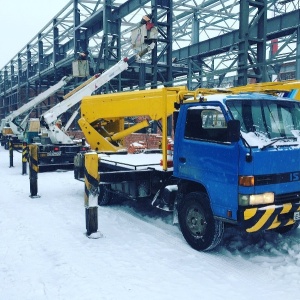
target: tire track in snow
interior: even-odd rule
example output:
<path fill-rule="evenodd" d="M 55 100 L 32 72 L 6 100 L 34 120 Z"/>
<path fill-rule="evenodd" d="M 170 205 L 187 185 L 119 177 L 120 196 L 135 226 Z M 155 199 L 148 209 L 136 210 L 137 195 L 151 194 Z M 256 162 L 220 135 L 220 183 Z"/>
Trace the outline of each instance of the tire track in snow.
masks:
<path fill-rule="evenodd" d="M 185 255 L 191 256 L 199 260 L 200 264 L 205 264 L 207 267 L 208 273 L 211 273 L 211 269 L 213 269 L 218 273 L 218 277 L 226 277 L 229 273 L 238 274 L 240 279 L 246 278 L 243 281 L 245 285 L 249 285 L 249 277 L 253 283 L 259 281 L 266 282 L 267 273 L 260 266 L 247 261 L 240 255 L 230 255 L 229 251 L 224 251 L 224 248 L 221 244 L 215 251 L 207 252 L 199 252 L 191 248 L 186 242 L 180 231 L 176 226 L 164 223 L 163 219 L 159 221 L 153 220 L 149 217 L 145 217 L 128 206 L 112 206 L 110 207 L 105 207 L 105 209 L 111 210 L 113 214 L 117 214 L 121 218 L 130 223 L 141 231 L 148 235 L 153 236 L 158 240 L 171 245 L 175 249 L 181 252 Z"/>
<path fill-rule="evenodd" d="M 280 284 L 284 283 L 283 277 L 290 277 L 290 282 L 295 288 L 295 292 L 289 292 L 290 295 L 296 292 L 300 279 L 298 268 L 300 264 L 300 248 L 299 244 L 300 228 L 292 235 L 279 236 L 272 232 L 268 232 L 258 235 L 258 237 L 240 232 L 234 228 L 225 231 L 224 238 L 224 243 L 211 252 L 198 252 L 194 250 L 187 244 L 178 227 L 171 225 L 169 220 L 165 220 L 161 219 L 160 222 L 148 216 L 145 217 L 145 212 L 141 213 L 137 211 L 135 207 L 126 206 L 121 206 L 111 207 L 115 212 L 150 235 L 154 235 L 157 239 L 162 240 L 170 244 L 179 251 L 188 255 L 192 255 L 207 267 L 207 276 L 211 273 L 212 268 L 218 276 L 227 278 L 231 274 L 239 274 L 239 284 L 242 280 L 246 286 L 251 285 L 256 286 L 264 283 L 265 287 L 262 291 L 267 294 L 271 292 L 274 288 L 274 284 Z"/>

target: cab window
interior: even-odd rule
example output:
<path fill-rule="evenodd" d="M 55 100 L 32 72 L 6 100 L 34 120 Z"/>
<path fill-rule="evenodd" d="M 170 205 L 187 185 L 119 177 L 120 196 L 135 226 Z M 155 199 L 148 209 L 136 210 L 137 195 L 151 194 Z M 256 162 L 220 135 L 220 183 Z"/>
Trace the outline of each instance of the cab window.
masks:
<path fill-rule="evenodd" d="M 204 140 L 214 142 L 227 142 L 227 125 L 223 114 L 220 109 L 214 108 L 198 108 L 192 107 L 188 109 L 187 114 L 185 132 L 185 138 L 188 139 Z"/>

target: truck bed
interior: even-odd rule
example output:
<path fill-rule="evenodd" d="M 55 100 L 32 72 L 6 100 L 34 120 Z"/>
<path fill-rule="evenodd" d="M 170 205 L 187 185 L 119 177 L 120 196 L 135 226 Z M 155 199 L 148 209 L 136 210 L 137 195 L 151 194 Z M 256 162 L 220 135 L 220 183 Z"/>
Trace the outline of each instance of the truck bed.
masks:
<path fill-rule="evenodd" d="M 140 153 L 136 154 L 99 154 L 98 156 L 100 159 L 100 166 L 104 164 L 105 165 L 109 165 L 117 169 L 124 170 L 135 170 L 154 169 L 159 171 L 163 171 L 163 168 L 161 164 L 162 157 L 162 153 Z M 168 171 L 170 171 L 174 168 L 168 168 Z"/>

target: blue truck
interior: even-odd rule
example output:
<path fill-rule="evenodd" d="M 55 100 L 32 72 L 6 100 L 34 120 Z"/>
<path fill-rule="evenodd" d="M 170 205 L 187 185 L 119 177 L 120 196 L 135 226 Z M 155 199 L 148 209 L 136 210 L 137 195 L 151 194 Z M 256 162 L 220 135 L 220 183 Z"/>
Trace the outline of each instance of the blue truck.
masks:
<path fill-rule="evenodd" d="M 179 89 L 174 97 L 174 88 L 164 88 L 156 97 L 165 102 L 173 102 L 173 117 L 174 143 L 171 148 L 163 141 L 163 154 L 152 151 L 136 154 L 122 154 L 102 151 L 98 151 L 99 161 L 99 190 L 98 205 L 108 205 L 113 198 L 119 197 L 148 202 L 156 207 L 173 213 L 174 222 L 178 221 L 182 234 L 189 245 L 199 251 L 213 250 L 222 240 L 226 226 L 236 226 L 249 234 L 266 230 L 272 230 L 282 234 L 296 229 L 300 221 L 300 102 L 291 98 L 265 93 L 229 91 L 225 92 L 209 91 L 206 96 L 203 91 L 192 93 Z M 92 142 L 91 130 L 87 125 L 99 124 L 104 120 L 106 125 L 111 118 L 102 115 L 112 104 L 114 96 L 116 100 L 125 101 L 124 95 L 115 94 L 106 99 L 104 95 L 83 98 L 81 108 L 82 118 L 86 118 L 86 140 Z M 80 153 L 75 162 L 75 179 L 83 180 L 84 156 Z M 96 102 L 103 106 L 103 110 L 95 109 Z M 93 120 L 88 119 L 89 111 L 93 111 Z M 145 110 L 147 97 L 142 96 Z M 169 162 L 161 163 L 161 156 Z M 133 107 L 124 103 L 123 108 Z M 123 116 L 131 114 L 128 110 Z M 163 140 L 167 130 L 163 131 Z M 137 99 L 134 93 L 132 99 Z M 165 109 L 167 116 L 169 111 Z"/>

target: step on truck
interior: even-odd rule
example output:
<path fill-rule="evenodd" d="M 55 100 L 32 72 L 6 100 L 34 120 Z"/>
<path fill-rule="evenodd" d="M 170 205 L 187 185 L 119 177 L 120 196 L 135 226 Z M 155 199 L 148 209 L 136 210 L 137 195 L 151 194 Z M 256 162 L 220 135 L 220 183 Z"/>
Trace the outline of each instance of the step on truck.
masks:
<path fill-rule="evenodd" d="M 267 230 L 271 230 L 284 234 L 298 227 L 300 220 L 300 102 L 284 96 L 288 93 L 292 93 L 294 87 L 299 87 L 299 81 L 292 85 L 287 86 L 282 83 L 277 86 L 254 87 L 242 88 L 242 93 L 236 88 L 221 91 L 200 89 L 196 91 L 187 91 L 184 87 L 170 88 L 85 97 L 81 104 L 81 116 L 79 123 L 92 149 L 98 153 L 99 161 L 99 205 L 108 205 L 116 196 L 151 203 L 156 207 L 173 213 L 173 223 L 177 222 L 186 241 L 194 249 L 204 251 L 213 249 L 221 243 L 225 226 L 235 226 L 250 234 Z M 122 139 L 136 129 L 120 129 L 124 118 L 133 115 L 148 115 L 153 120 L 160 120 L 162 125 L 162 154 L 152 153 L 126 154 L 126 149 L 122 144 Z M 83 180 L 84 155 L 75 156 L 75 179 Z M 167 117 L 173 115 L 174 128 L 174 144 L 169 148 L 167 140 Z"/>

